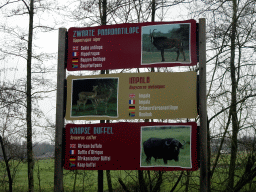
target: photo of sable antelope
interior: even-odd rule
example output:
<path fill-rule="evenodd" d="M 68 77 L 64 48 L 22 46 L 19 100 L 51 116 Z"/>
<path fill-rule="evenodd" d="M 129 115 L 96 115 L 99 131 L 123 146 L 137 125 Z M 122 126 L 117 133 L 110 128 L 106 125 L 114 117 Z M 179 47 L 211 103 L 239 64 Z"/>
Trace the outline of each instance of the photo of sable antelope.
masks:
<path fill-rule="evenodd" d="M 72 93 L 72 99 L 71 116 L 77 116 L 75 117 L 81 116 L 109 116 L 114 117 L 118 115 L 117 107 L 118 95 L 118 78 L 89 78 L 87 79 L 81 79 L 73 80 Z"/>
<path fill-rule="evenodd" d="M 157 49 L 161 51 L 162 62 L 166 61 L 165 60 L 164 55 L 164 51 L 165 49 L 169 49 L 176 48 L 177 50 L 177 54 L 176 61 L 178 61 L 178 59 L 181 52 L 183 55 L 184 61 L 186 60 L 184 51 L 183 50 L 183 45 L 181 40 L 179 39 L 174 39 L 168 38 L 163 36 L 157 37 L 154 36 L 154 31 L 156 30 L 155 28 L 151 34 L 151 29 L 150 32 L 150 36 L 151 42 Z"/>
<path fill-rule="evenodd" d="M 190 23 L 184 23 L 182 24 L 171 24 L 157 25 L 153 25 L 142 27 L 142 64 L 154 64 L 167 62 L 170 63 L 177 63 L 177 62 L 186 64 L 190 62 Z"/>

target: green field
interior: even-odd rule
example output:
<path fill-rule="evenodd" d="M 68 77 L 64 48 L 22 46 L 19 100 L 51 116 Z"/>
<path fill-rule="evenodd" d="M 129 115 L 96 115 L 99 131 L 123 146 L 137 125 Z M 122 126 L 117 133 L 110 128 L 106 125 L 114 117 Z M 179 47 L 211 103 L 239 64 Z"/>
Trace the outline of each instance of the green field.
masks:
<path fill-rule="evenodd" d="M 74 105 L 72 108 L 72 116 L 91 116 L 95 115 L 108 116 L 116 117 L 117 115 L 117 103 L 108 103 L 107 108 L 107 113 L 105 113 L 105 105 L 104 103 L 100 103 L 97 109 L 97 114 L 92 104 L 89 103 L 84 106 L 80 106 L 78 109 L 77 105 Z"/>
<path fill-rule="evenodd" d="M 163 138 L 174 138 L 178 140 L 183 144 L 183 140 L 187 143 L 184 145 L 184 149 L 180 149 L 179 159 L 178 163 L 173 160 L 169 160 L 167 161 L 167 165 L 164 164 L 163 159 L 159 159 L 155 160 L 152 156 L 151 160 L 151 164 L 147 164 L 146 160 L 145 162 L 146 156 L 143 149 L 141 155 L 141 165 L 144 166 L 162 166 L 185 167 L 191 167 L 190 146 L 190 128 L 188 127 L 164 127 L 164 129 L 151 127 L 154 129 L 148 130 L 143 130 L 142 128 L 142 143 L 152 137 L 165 139 Z"/>
<path fill-rule="evenodd" d="M 160 51 L 158 52 L 143 52 L 142 55 L 142 63 L 158 63 L 162 61 L 161 53 Z M 165 52 L 164 54 L 165 62 L 176 62 L 177 53 L 175 51 L 173 52 Z M 184 50 L 185 54 L 186 61 L 185 62 L 190 62 L 189 53 L 188 51 Z M 184 62 L 184 60 L 182 53 L 181 55 L 180 53 L 178 61 L 180 62 Z"/>
<path fill-rule="evenodd" d="M 98 187 L 97 178 L 97 171 L 70 171 L 64 170 L 63 174 L 64 174 L 63 178 L 65 192 L 77 191 L 96 192 Z M 40 160 L 35 162 L 34 173 L 34 182 L 35 192 L 50 192 L 54 190 L 54 159 L 47 159 L 45 160 Z M 111 175 L 112 185 L 115 192 L 124 191 L 118 181 L 118 178 L 121 178 L 122 180 L 131 191 L 135 191 L 138 187 L 138 171 L 111 171 Z M 28 191 L 27 170 L 27 163 L 21 163 L 18 168 L 15 178 L 14 177 L 13 190 L 15 192 L 24 192 Z M 212 180 L 211 181 L 211 185 L 212 191 L 224 191 L 225 187 L 226 187 L 225 182 L 227 181 L 228 173 L 228 165 L 217 168 Z M 165 171 L 163 174 L 163 182 L 161 186 L 161 192 L 170 191 L 175 184 L 178 178 L 182 171 Z M 190 182 L 189 183 L 189 191 L 195 192 L 199 192 L 200 182 L 200 170 L 189 173 Z M 8 191 L 8 179 L 5 170 L 4 162 L 0 160 L 0 192 L 4 192 Z M 144 170 L 144 175 L 146 183 L 149 187 L 149 183 L 155 185 L 157 179 L 155 179 L 159 171 L 150 171 L 151 182 L 149 182 L 148 172 Z M 184 172 L 182 178 L 175 191 L 184 191 L 186 186 L 185 185 L 188 177 L 185 177 L 188 173 Z M 256 188 L 255 178 L 254 181 L 246 185 L 240 192 L 253 191 L 251 190 Z M 238 176 L 243 174 L 245 167 L 241 165 L 240 169 L 237 169 L 235 174 Z M 108 191 L 108 188 L 106 176 L 106 171 L 104 171 L 104 191 Z M 18 162 L 15 162 L 11 168 Z M 12 163 L 15 161 L 9 161 Z"/>
<path fill-rule="evenodd" d="M 45 160 L 40 160 L 35 162 L 34 173 L 34 182 L 35 192 L 39 191 L 44 192 L 53 191 L 54 187 L 54 159 L 47 159 Z M 80 191 L 86 187 L 86 191 L 97 191 L 97 183 L 94 181 L 97 181 L 97 171 L 70 171 L 64 170 L 63 174 L 64 174 L 63 180 L 64 186 L 65 191 L 73 191 L 75 176 L 77 174 L 76 186 L 76 191 Z M 27 168 L 27 163 L 21 163 L 14 179 L 13 191 L 22 192 L 28 191 Z M 0 177 L 0 192 L 8 191 L 8 183 L 3 180 L 8 181 L 7 176 L 1 168 Z"/>

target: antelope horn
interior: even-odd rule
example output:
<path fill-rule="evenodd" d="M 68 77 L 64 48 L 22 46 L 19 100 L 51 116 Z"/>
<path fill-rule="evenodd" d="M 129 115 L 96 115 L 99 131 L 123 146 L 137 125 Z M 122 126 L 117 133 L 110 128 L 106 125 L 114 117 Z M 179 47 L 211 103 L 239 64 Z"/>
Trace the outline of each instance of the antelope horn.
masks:
<path fill-rule="evenodd" d="M 156 29 L 154 29 L 151 34 L 151 28 L 150 31 L 150 36 L 154 37 L 154 36 L 153 34 L 155 30 L 158 30 Z"/>
<path fill-rule="evenodd" d="M 152 33 L 153 36 L 154 31 L 158 29 L 154 29 Z"/>

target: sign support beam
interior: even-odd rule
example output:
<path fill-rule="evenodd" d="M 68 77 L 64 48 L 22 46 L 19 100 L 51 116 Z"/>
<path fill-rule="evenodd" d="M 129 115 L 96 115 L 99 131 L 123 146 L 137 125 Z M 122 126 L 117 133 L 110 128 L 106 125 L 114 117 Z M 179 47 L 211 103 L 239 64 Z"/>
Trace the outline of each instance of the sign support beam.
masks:
<path fill-rule="evenodd" d="M 207 113 L 206 92 L 206 23 L 205 18 L 200 18 L 199 21 L 199 105 L 200 127 L 200 132 L 199 130 L 200 136 L 199 142 L 200 148 L 200 191 L 203 192 L 207 192 L 209 187 L 208 168 L 207 170 L 208 163 L 207 154 Z"/>
<path fill-rule="evenodd" d="M 66 76 L 65 63 L 66 38 L 66 32 L 67 32 L 66 28 L 60 28 L 59 31 L 58 53 L 58 61 L 57 82 L 57 88 L 56 109 L 56 121 L 55 142 L 55 159 L 54 180 L 54 191 L 56 192 L 60 192 L 64 191 L 63 186 L 63 177 L 62 156 L 62 135 L 64 124 L 64 93 L 64 84 Z"/>

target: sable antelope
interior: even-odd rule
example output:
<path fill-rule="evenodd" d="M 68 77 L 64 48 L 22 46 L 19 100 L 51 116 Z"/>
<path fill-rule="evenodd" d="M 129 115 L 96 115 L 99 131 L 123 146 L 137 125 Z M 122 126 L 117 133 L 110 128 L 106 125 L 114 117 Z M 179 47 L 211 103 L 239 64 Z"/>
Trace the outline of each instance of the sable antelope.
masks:
<path fill-rule="evenodd" d="M 161 51 L 162 61 L 163 62 L 165 61 L 164 54 L 164 49 L 171 49 L 175 47 L 177 50 L 177 56 L 176 61 L 178 61 L 179 55 L 181 53 L 183 54 L 184 60 L 185 62 L 185 54 L 183 50 L 183 46 L 181 40 L 179 39 L 171 39 L 163 36 L 159 37 L 154 37 L 154 31 L 156 30 L 155 28 L 151 34 L 151 30 L 150 29 L 150 34 L 151 42 L 157 49 Z"/>

